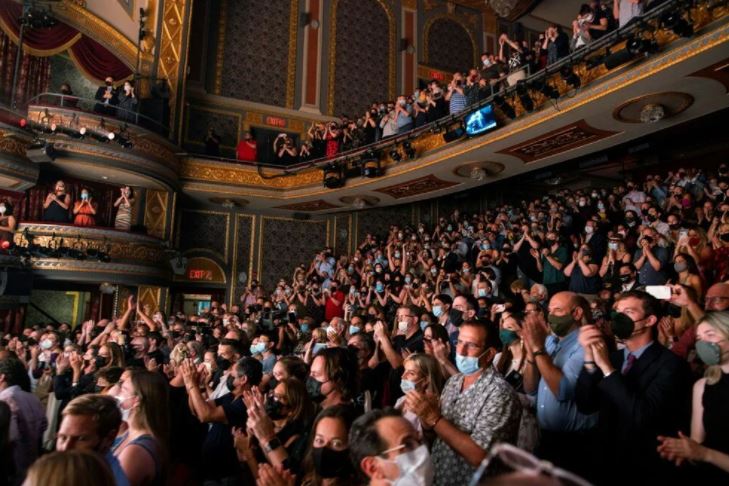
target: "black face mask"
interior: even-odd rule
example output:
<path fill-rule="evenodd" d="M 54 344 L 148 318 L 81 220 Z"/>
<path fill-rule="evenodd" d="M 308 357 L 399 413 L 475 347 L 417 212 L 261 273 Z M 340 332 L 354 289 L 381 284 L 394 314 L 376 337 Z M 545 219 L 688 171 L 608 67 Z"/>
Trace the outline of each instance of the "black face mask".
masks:
<path fill-rule="evenodd" d="M 236 378 L 231 375 L 229 375 L 226 382 L 227 389 L 231 392 L 233 392 L 235 388 L 235 383 L 234 385 L 235 379 Z"/>
<path fill-rule="evenodd" d="M 231 361 L 221 357 L 217 357 L 216 360 L 217 366 L 224 371 L 226 371 L 230 368 L 231 364 Z"/>
<path fill-rule="evenodd" d="M 724 241 L 725 242 L 729 242 L 729 233 L 724 233 L 720 235 L 719 236 L 720 240 Z"/>
<path fill-rule="evenodd" d="M 321 402 L 326 397 L 322 394 L 321 389 L 323 383 L 317 380 L 310 376 L 307 379 L 306 386 L 307 392 L 312 400 L 317 403 Z"/>
<path fill-rule="evenodd" d="M 627 340 L 637 331 L 642 331 L 648 328 L 644 327 L 636 329 L 636 321 L 627 315 L 623 313 L 613 311 L 610 315 L 611 319 L 610 323 L 612 331 L 615 337 L 621 340 Z"/>
<path fill-rule="evenodd" d="M 113 83 L 111 82 L 107 82 L 109 81 L 105 82 L 105 85 L 109 87 L 111 87 Z"/>
<path fill-rule="evenodd" d="M 265 404 L 265 410 L 268 416 L 273 420 L 280 420 L 286 417 L 287 415 L 284 411 L 285 406 L 280 402 L 276 400 L 272 397 L 267 397 Z"/>
<path fill-rule="evenodd" d="M 107 358 L 102 356 L 97 356 L 95 359 L 95 365 L 97 369 L 99 369 L 103 367 L 107 364 Z"/>
<path fill-rule="evenodd" d="M 654 215 L 650 214 L 647 215 L 647 220 L 650 222 L 655 222 L 657 219 L 658 218 Z"/>
<path fill-rule="evenodd" d="M 312 452 L 315 470 L 318 475 L 323 478 L 329 478 L 344 477 L 351 473 L 352 469 L 349 457 L 349 450 L 336 451 L 327 447 L 318 448 L 314 447 Z"/>
<path fill-rule="evenodd" d="M 630 282 L 633 278 L 631 275 L 620 275 L 619 279 L 621 283 L 626 283 Z"/>

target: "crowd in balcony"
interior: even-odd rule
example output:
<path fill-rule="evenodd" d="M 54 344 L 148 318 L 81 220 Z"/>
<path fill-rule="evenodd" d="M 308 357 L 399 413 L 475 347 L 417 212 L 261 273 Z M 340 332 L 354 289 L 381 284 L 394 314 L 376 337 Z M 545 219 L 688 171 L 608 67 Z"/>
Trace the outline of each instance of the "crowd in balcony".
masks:
<path fill-rule="evenodd" d="M 79 199 L 71 203 L 71 196 L 66 190 L 66 185 L 64 181 L 60 180 L 55 183 L 53 191 L 48 192 L 43 203 L 42 221 L 67 224 L 71 223 L 76 226 L 85 227 L 97 226 L 96 217 L 99 207 L 88 187 L 81 187 L 79 191 Z M 124 186 L 119 189 L 119 194 L 112 204 L 116 211 L 113 225 L 116 230 L 129 231 L 131 226 L 131 214 L 134 202 L 134 192 L 130 186 Z"/>
<path fill-rule="evenodd" d="M 403 134 L 451 114 L 456 114 L 507 86 L 511 86 L 535 72 L 566 57 L 572 52 L 587 45 L 642 14 L 645 2 L 641 0 L 615 0 L 609 5 L 596 0 L 581 5 L 577 18 L 573 21 L 571 36 L 557 24 L 551 23 L 531 46 L 527 40 L 512 39 L 505 33 L 498 36 L 498 48 L 496 52 L 483 52 L 480 58 L 481 65 L 466 72 L 456 72 L 446 84 L 433 79 L 428 85 L 409 94 L 402 94 L 395 100 L 374 102 L 359 116 L 342 115 L 337 121 L 312 123 L 305 138 L 298 146 L 290 135 L 283 133 L 273 140 L 273 160 L 263 161 L 280 165 L 288 165 L 316 159 L 333 158 L 342 152 L 359 148 L 390 137 Z M 256 141 L 250 132 L 245 132 L 237 147 L 236 159 L 248 162 L 260 162 Z M 209 127 L 205 140 L 207 155 L 220 156 L 220 137 Z"/>
<path fill-rule="evenodd" d="M 597 484 L 726 484 L 729 479 L 729 431 L 725 417 L 729 402 L 729 168 L 723 163 L 711 171 L 687 168 L 632 177 L 611 187 L 554 191 L 473 213 L 458 209 L 429 223 L 391 227 L 382 234 L 367 234 L 351 254 L 326 248 L 266 289 L 254 278 L 233 305 L 217 303 L 195 315 L 176 312 L 168 317 L 129 298 L 123 316 L 77 326 L 36 325 L 3 336 L 0 367 L 0 409 L 23 433 L 0 428 L 8 462 L 14 466 L 11 482 L 38 485 L 52 467 L 84 460 L 101 471 L 96 484 L 163 484 L 173 478 L 177 483 L 285 485 L 306 484 L 467 484 L 481 462 L 501 463 L 482 484 L 507 484 L 537 470 L 536 456 L 555 465 L 557 480 L 573 472 Z M 70 208 L 72 202 L 57 190 L 53 203 Z M 37 459 L 42 450 L 57 452 Z"/>

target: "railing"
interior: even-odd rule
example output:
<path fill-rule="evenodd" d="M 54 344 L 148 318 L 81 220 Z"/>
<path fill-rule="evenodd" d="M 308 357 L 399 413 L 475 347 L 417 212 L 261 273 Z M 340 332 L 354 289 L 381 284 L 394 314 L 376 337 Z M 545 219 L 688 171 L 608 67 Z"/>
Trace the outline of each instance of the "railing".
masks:
<path fill-rule="evenodd" d="M 539 82 L 548 83 L 550 77 L 565 70 L 572 70 L 574 66 L 592 57 L 589 69 L 602 65 L 611 48 L 628 39 L 645 39 L 645 35 L 649 30 L 659 30 L 664 23 L 664 17 L 672 13 L 675 19 L 687 13 L 691 15 L 692 9 L 706 4 L 711 9 L 727 4 L 727 0 L 668 0 L 632 20 L 628 25 L 607 34 L 598 40 L 592 42 L 576 50 L 564 58 L 532 74 L 528 74 L 520 85 L 533 89 Z M 466 116 L 474 111 L 496 102 L 499 98 L 503 100 L 515 96 L 518 85 L 513 85 L 494 93 L 494 87 L 488 97 L 469 106 L 457 114 L 449 115 L 418 128 L 371 144 L 339 153 L 335 158 L 321 158 L 285 166 L 255 162 L 246 162 L 235 159 L 194 154 L 182 154 L 192 157 L 266 168 L 276 168 L 283 172 L 277 176 L 293 175 L 302 170 L 317 167 L 323 167 L 333 164 L 343 164 L 347 161 L 359 158 L 368 151 L 383 153 L 405 141 L 414 139 L 425 133 L 463 124 Z M 622 65 L 637 58 L 641 52 L 631 54 L 626 48 L 627 55 Z M 654 54 L 657 50 L 649 50 L 641 53 L 646 56 Z M 534 112 L 550 100 L 546 100 L 540 105 L 534 104 Z"/>
<path fill-rule="evenodd" d="M 44 92 L 32 98 L 27 102 L 27 106 L 40 106 L 55 107 L 101 117 L 141 127 L 161 135 L 167 137 L 169 133 L 169 127 L 150 117 L 133 110 L 129 110 L 121 108 L 117 105 L 110 105 L 104 104 L 98 100 L 49 92 Z M 32 120 L 35 122 L 41 122 L 38 120 Z M 138 99 L 138 103 L 142 101 Z"/>

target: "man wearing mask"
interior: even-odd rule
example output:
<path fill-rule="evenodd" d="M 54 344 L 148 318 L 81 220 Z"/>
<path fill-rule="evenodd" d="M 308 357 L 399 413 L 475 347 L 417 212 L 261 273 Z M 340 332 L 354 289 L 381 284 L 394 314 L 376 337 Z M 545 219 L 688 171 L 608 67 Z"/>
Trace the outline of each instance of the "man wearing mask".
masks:
<path fill-rule="evenodd" d="M 349 434 L 350 454 L 353 464 L 364 484 L 375 486 L 387 486 L 396 484 L 431 485 L 434 473 L 433 464 L 427 446 L 423 444 L 414 428 L 397 410 L 388 408 L 383 410 L 373 410 L 359 417 L 353 424 Z"/>
<path fill-rule="evenodd" d="M 436 472 L 434 485 L 467 484 L 478 466 L 487 455 L 487 451 L 497 442 L 516 442 L 521 412 L 521 407 L 514 390 L 491 366 L 500 344 L 498 333 L 490 332 L 486 324 L 475 321 L 467 321 L 461 324 L 456 349 L 456 363 L 459 373 L 449 378 L 439 399 L 414 390 L 406 394 L 405 407 L 417 414 L 425 428 L 433 430 L 437 436 L 431 451 Z"/>
<path fill-rule="evenodd" d="M 538 450 L 539 457 L 553 462 L 563 468 L 583 474 L 589 471 L 590 446 L 597 419 L 594 415 L 586 415 L 579 412 L 574 397 L 576 383 L 584 362 L 584 353 L 578 342 L 579 328 L 588 322 L 589 306 L 585 299 L 572 292 L 560 292 L 551 298 L 548 308 L 549 312 L 547 325 L 541 313 L 531 313 L 526 317 L 524 325 L 524 336 L 527 354 L 527 363 L 524 374 L 524 388 L 527 393 L 536 393 L 537 399 L 536 409 L 541 438 Z"/>
<path fill-rule="evenodd" d="M 111 453 L 111 447 L 121 425 L 121 414 L 116 400 L 112 396 L 96 394 L 87 394 L 74 399 L 65 407 L 62 413 L 62 419 L 56 437 L 56 451 L 80 450 L 98 453 L 104 457 L 112 472 L 117 486 L 128 486 L 129 482 L 116 456 Z"/>
<path fill-rule="evenodd" d="M 640 285 L 664 285 L 667 280 L 666 266 L 672 257 L 668 249 L 659 245 L 659 236 L 655 229 L 649 227 L 643 230 L 641 237 L 638 241 L 638 248 L 635 253 L 634 258 L 634 264 L 639 273 L 638 278 Z"/>
<path fill-rule="evenodd" d="M 100 102 L 95 105 L 94 110 L 95 112 L 106 115 L 114 116 L 116 112 L 114 106 L 118 104 L 118 92 L 113 85 L 113 78 L 110 76 L 105 79 L 105 84 L 99 87 L 94 98 Z"/>
<path fill-rule="evenodd" d="M 619 484 L 629 477 L 632 484 L 674 484 L 676 471 L 672 464 L 661 459 L 657 452 L 657 436 L 675 435 L 678 430 L 687 430 L 690 408 L 691 378 L 688 364 L 656 341 L 656 325 L 660 319 L 658 300 L 644 292 L 632 291 L 621 295 L 616 302 L 610 324 L 613 335 L 625 345 L 624 349 L 610 351 L 601 330 L 590 324 L 580 329 L 579 342 L 584 351 L 584 366 L 579 376 L 575 393 L 578 409 L 583 413 L 598 413 L 598 439 L 592 452 L 598 463 L 594 471 L 599 484 Z"/>
<path fill-rule="evenodd" d="M 210 424 L 201 451 L 202 476 L 205 481 L 217 481 L 221 484 L 239 485 L 239 468 L 238 461 L 233 443 L 232 427 L 245 427 L 247 419 L 247 411 L 243 398 L 243 393 L 259 385 L 263 376 L 261 363 L 253 358 L 246 357 L 241 359 L 232 366 L 232 372 L 226 380 L 230 393 L 216 400 L 206 400 L 201 393 L 200 377 L 196 368 L 189 360 L 182 363 L 181 371 L 189 398 L 190 409 L 200 422 Z"/>
<path fill-rule="evenodd" d="M 620 267 L 618 271 L 619 275 L 619 279 L 621 287 L 617 293 L 622 293 L 631 291 L 635 290 L 639 285 L 637 278 L 637 272 L 634 266 L 630 263 L 623 263 Z"/>

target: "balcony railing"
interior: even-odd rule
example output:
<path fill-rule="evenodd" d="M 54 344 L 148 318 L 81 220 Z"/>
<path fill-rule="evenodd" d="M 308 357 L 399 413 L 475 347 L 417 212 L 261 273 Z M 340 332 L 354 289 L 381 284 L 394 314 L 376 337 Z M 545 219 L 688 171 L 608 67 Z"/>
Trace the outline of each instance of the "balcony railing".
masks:
<path fill-rule="evenodd" d="M 44 106 L 62 108 L 66 110 L 75 111 L 81 114 L 88 114 L 107 118 L 116 122 L 139 126 L 163 136 L 167 137 L 169 133 L 169 127 L 157 120 L 136 111 L 121 108 L 117 105 L 105 105 L 98 100 L 66 95 L 58 93 L 44 92 L 32 98 L 27 102 L 27 106 Z M 42 123 L 42 120 L 30 120 L 36 123 Z M 67 122 L 73 124 L 73 118 Z"/>
<path fill-rule="evenodd" d="M 537 111 L 551 101 L 548 95 L 540 104 L 532 98 L 534 105 L 531 110 L 520 109 L 514 117 L 506 116 L 499 105 L 508 100 L 517 100 L 517 88 L 536 92 L 539 86 L 549 85 L 561 97 L 577 88 L 567 86 L 560 90 L 560 84 L 564 85 L 566 75 L 575 73 L 574 69 L 584 63 L 587 71 L 603 66 L 609 57 L 611 68 L 607 68 L 605 74 L 596 77 L 587 83 L 577 74 L 581 87 L 591 84 L 618 68 L 641 57 L 647 57 L 655 54 L 667 44 L 680 37 L 691 37 L 696 30 L 729 13 L 726 0 L 669 0 L 644 13 L 622 28 L 613 31 L 599 39 L 576 50 L 566 57 L 534 73 L 528 73 L 525 79 L 517 85 L 509 86 L 497 91 L 492 87 L 489 97 L 467 107 L 457 114 L 449 115 L 418 128 L 365 146 L 339 153 L 335 158 L 321 158 L 285 166 L 256 162 L 247 162 L 229 158 L 194 154 L 185 154 L 191 158 L 233 163 L 262 168 L 278 169 L 281 176 L 292 175 L 302 170 L 317 167 L 325 167 L 334 164 L 347 167 L 347 162 L 359 160 L 368 150 L 384 155 L 403 142 L 413 140 L 429 133 L 440 132 L 456 126 L 463 127 L 465 117 L 471 113 L 490 104 L 500 111 L 504 118 L 517 118 L 522 115 Z M 658 42 L 655 34 L 660 31 L 670 32 Z M 721 10 L 715 19 L 714 10 Z M 503 129 L 505 125 L 501 124 L 496 130 Z M 516 108 L 516 101 L 510 105 Z"/>

